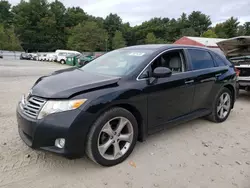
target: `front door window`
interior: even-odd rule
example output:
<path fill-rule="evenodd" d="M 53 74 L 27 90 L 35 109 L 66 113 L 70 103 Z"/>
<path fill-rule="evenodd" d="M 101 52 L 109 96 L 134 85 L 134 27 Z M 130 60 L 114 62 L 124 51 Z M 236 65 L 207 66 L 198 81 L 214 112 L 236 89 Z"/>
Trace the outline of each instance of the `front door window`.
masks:
<path fill-rule="evenodd" d="M 173 74 L 184 72 L 186 71 L 186 67 L 184 61 L 185 61 L 184 57 L 183 52 L 182 50 L 175 50 L 173 51 L 172 51 L 164 53 L 155 59 L 148 68 L 148 69 L 144 71 L 141 75 L 139 79 L 141 79 L 151 77 L 151 75 L 155 68 L 160 67 L 164 67 L 168 68 L 172 71 L 172 75 Z"/>

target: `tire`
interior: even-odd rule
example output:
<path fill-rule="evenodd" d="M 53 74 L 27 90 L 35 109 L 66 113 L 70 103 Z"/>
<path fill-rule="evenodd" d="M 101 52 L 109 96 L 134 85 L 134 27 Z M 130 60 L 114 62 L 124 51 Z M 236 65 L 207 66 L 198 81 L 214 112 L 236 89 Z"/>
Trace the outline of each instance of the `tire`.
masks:
<path fill-rule="evenodd" d="M 65 64 L 67 62 L 64 60 L 60 60 L 61 65 L 62 64 Z"/>
<path fill-rule="evenodd" d="M 89 158 L 94 162 L 103 166 L 113 166 L 118 164 L 124 161 L 132 152 L 136 143 L 138 135 L 138 126 L 137 121 L 133 115 L 133 114 L 126 110 L 122 108 L 117 107 L 109 110 L 103 113 L 95 122 L 91 128 L 87 137 L 86 148 L 86 153 Z M 102 132 L 106 126 L 108 122 L 115 125 L 115 123 L 119 118 L 129 121 L 120 132 L 120 134 L 115 137 L 119 139 L 113 142 L 112 139 L 106 132 Z M 130 143 L 125 141 L 119 141 L 120 136 L 127 134 L 121 133 L 125 130 L 130 130 L 133 134 L 132 138 L 129 136 L 130 140 Z M 102 155 L 100 151 L 101 146 L 105 145 L 110 141 L 110 146 L 105 151 Z M 115 151 L 115 144 L 119 144 L 119 150 L 118 148 L 119 153 L 117 158 L 114 157 L 116 152 Z M 105 135 L 109 137 L 104 143 L 100 144 L 100 138 Z M 119 132 L 118 128 L 112 128 L 113 133 Z M 110 155 L 106 154 L 105 152 L 110 152 Z M 117 127 L 120 125 L 118 122 Z M 130 133 L 129 133 L 126 135 L 131 135 Z M 130 144 L 128 147 L 127 143 Z M 130 127 L 130 129 L 127 128 Z"/>
<path fill-rule="evenodd" d="M 225 121 L 228 117 L 230 114 L 232 107 L 233 98 L 232 93 L 229 89 L 224 87 L 217 95 L 212 107 L 212 113 L 207 117 L 208 119 L 209 120 L 216 123 L 220 123 Z M 220 105 L 220 99 L 222 96 L 223 95 L 228 95 L 230 99 L 230 103 L 229 106 L 228 104 L 229 108 L 226 115 L 223 116 L 225 117 L 220 117 L 217 111 Z M 225 113 L 224 111 L 223 115 Z M 221 113 L 221 110 L 220 111 Z"/>

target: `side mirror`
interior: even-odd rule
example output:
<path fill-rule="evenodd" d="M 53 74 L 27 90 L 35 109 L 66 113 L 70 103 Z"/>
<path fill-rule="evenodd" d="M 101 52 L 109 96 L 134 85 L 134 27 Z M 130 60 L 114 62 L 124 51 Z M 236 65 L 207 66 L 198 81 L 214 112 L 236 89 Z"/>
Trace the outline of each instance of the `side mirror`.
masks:
<path fill-rule="evenodd" d="M 172 71 L 168 68 L 164 67 L 158 67 L 156 68 L 155 68 L 152 74 L 153 77 L 158 78 L 163 78 L 168 77 L 172 75 Z"/>

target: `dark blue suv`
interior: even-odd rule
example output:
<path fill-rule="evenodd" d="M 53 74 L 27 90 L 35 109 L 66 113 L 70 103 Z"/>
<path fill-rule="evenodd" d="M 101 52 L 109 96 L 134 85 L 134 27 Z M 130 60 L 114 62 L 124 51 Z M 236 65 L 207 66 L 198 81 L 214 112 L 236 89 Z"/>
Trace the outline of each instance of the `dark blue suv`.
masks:
<path fill-rule="evenodd" d="M 143 141 L 148 135 L 167 127 L 197 118 L 205 116 L 213 122 L 222 122 L 226 120 L 234 106 L 236 95 L 236 85 L 237 75 L 233 65 L 223 56 L 206 48 L 176 45 L 139 45 L 115 50 L 97 58 L 81 68 L 71 68 L 58 71 L 38 79 L 27 96 L 23 96 L 17 108 L 17 117 L 20 136 L 26 144 L 33 148 L 40 148 L 64 155 L 70 158 L 79 157 L 86 153 L 90 159 L 104 166 L 116 165 L 124 160 L 129 156 L 138 140 Z"/>

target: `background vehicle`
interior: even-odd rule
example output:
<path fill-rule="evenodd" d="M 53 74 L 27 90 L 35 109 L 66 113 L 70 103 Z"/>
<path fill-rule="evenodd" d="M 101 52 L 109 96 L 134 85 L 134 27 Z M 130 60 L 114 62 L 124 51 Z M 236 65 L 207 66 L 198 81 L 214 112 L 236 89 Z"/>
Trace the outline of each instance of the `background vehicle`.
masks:
<path fill-rule="evenodd" d="M 138 140 L 143 141 L 148 135 L 168 127 L 200 117 L 205 116 L 212 121 L 217 123 L 225 121 L 233 108 L 236 97 L 236 73 L 232 64 L 223 56 L 205 48 L 171 45 L 143 45 L 124 48 L 110 52 L 95 59 L 81 68 L 70 68 L 54 72 L 50 76 L 42 77 L 35 83 L 27 97 L 23 97 L 17 108 L 17 117 L 19 134 L 26 144 L 34 148 L 40 148 L 64 155 L 71 158 L 82 156 L 85 152 L 91 160 L 105 166 L 115 165 L 123 161 L 129 156 Z"/>
<path fill-rule="evenodd" d="M 94 59 L 95 57 L 91 55 L 86 56 L 84 55 L 79 55 L 81 56 L 77 56 L 77 62 L 78 66 L 84 66 L 85 65 Z"/>
<path fill-rule="evenodd" d="M 38 61 L 42 61 L 43 54 L 39 53 L 38 56 Z"/>
<path fill-rule="evenodd" d="M 239 84 L 239 88 L 245 90 L 250 91 L 250 37 L 248 36 L 242 36 L 240 37 L 232 38 L 218 43 L 218 45 L 225 54 L 227 57 L 234 65 L 239 75 L 238 80 Z"/>
<path fill-rule="evenodd" d="M 53 54 L 50 54 L 49 61 L 52 62 L 56 62 L 57 60 L 57 55 L 55 53 L 51 53 Z"/>
<path fill-rule="evenodd" d="M 21 53 L 20 56 L 20 60 L 30 60 L 31 59 L 31 55 L 27 53 Z"/>
<path fill-rule="evenodd" d="M 38 54 L 34 53 L 30 53 L 29 56 L 30 54 L 30 59 L 33 60 L 37 60 L 38 58 Z"/>
<path fill-rule="evenodd" d="M 46 55 L 47 54 L 41 53 L 38 54 L 38 59 L 39 61 L 43 61 L 45 59 Z"/>
<path fill-rule="evenodd" d="M 46 61 L 47 54 L 42 54 L 40 58 L 41 61 Z"/>
<path fill-rule="evenodd" d="M 45 61 L 49 61 L 50 57 L 51 54 L 49 53 L 47 53 L 45 59 Z"/>
<path fill-rule="evenodd" d="M 81 53 L 76 51 L 64 50 L 56 50 L 56 52 L 55 52 L 57 56 L 57 62 L 61 62 L 59 63 L 64 64 L 66 63 L 66 60 L 67 56 L 78 55 L 82 54 Z"/>
<path fill-rule="evenodd" d="M 42 54 L 38 53 L 37 56 L 37 61 L 41 61 L 41 58 Z"/>

